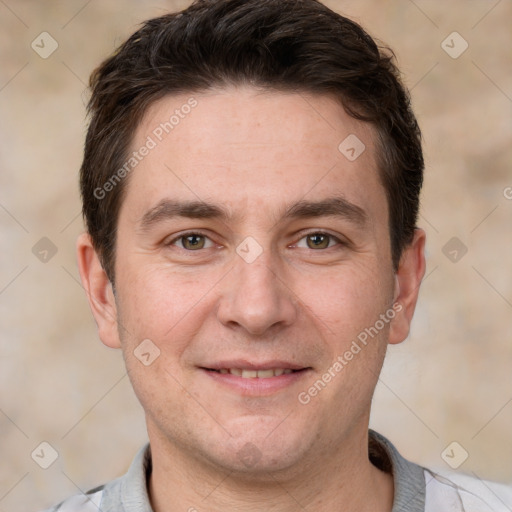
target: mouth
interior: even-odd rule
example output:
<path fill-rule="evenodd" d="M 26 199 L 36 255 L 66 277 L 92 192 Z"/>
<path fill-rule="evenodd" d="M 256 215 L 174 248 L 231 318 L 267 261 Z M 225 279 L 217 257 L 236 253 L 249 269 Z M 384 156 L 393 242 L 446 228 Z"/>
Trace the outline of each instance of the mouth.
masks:
<path fill-rule="evenodd" d="M 301 381 L 312 371 L 312 367 L 303 367 L 282 361 L 270 361 L 266 363 L 253 363 L 243 360 L 229 362 L 225 361 L 217 364 L 199 367 L 215 384 L 245 396 L 268 396 L 292 386 Z"/>
<path fill-rule="evenodd" d="M 229 368 L 214 369 L 204 368 L 205 370 L 214 372 L 225 375 L 229 374 L 246 379 L 253 379 L 257 378 L 264 379 L 300 372 L 305 370 L 308 368 L 298 369 L 282 368 L 260 369 Z"/>

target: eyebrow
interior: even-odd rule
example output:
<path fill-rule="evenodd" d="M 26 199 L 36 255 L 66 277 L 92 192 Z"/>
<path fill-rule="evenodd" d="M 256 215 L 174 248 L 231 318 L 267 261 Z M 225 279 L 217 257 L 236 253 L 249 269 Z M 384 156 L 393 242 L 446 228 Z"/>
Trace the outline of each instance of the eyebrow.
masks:
<path fill-rule="evenodd" d="M 197 219 L 216 219 L 226 222 L 231 221 L 236 217 L 225 206 L 204 201 L 163 199 L 159 203 L 144 214 L 139 223 L 139 229 L 143 232 L 148 232 L 155 224 L 178 217 Z M 288 220 L 321 217 L 337 217 L 348 221 L 362 227 L 368 222 L 368 214 L 360 207 L 341 197 L 332 197 L 321 200 L 315 201 L 301 200 L 285 208 L 280 220 Z"/>

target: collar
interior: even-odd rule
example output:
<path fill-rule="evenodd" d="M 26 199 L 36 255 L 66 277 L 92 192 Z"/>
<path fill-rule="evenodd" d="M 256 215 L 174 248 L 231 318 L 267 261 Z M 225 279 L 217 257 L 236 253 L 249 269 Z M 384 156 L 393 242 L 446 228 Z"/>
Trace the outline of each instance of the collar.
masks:
<path fill-rule="evenodd" d="M 370 429 L 369 432 L 369 456 L 372 463 L 384 471 L 392 474 L 394 482 L 394 498 L 392 512 L 424 512 L 425 508 L 425 502 L 426 488 L 424 472 L 424 468 L 405 459 L 400 454 L 394 445 L 386 438 L 380 434 Z"/>

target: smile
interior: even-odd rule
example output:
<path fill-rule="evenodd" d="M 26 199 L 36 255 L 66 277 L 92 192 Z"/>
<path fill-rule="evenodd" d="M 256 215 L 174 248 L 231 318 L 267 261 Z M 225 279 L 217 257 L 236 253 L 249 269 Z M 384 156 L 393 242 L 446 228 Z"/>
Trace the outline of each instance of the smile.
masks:
<path fill-rule="evenodd" d="M 296 371 L 301 371 L 299 370 L 285 369 L 281 368 L 269 369 L 263 369 L 259 370 L 255 369 L 225 368 L 217 370 L 210 370 L 217 372 L 221 374 L 229 374 L 233 375 L 247 379 L 260 378 L 264 379 L 279 376 L 285 374 L 289 374 Z"/>
<path fill-rule="evenodd" d="M 274 364 L 269 363 L 265 364 L 253 364 L 240 362 L 237 364 L 230 365 L 226 362 L 219 364 L 216 368 L 200 367 L 203 373 L 210 379 L 218 385 L 242 395 L 247 396 L 268 396 L 292 386 L 306 378 L 312 370 L 309 366 L 301 368 L 298 366 L 291 368 L 288 366 L 295 366 L 286 363 L 275 361 Z"/>

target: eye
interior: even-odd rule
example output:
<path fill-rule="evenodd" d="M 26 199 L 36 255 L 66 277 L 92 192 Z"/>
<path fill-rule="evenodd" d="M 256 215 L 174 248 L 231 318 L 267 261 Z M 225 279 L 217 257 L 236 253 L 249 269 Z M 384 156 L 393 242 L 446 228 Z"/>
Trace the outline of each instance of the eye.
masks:
<path fill-rule="evenodd" d="M 175 238 L 168 243 L 168 245 L 177 245 L 181 248 L 188 251 L 194 251 L 211 247 L 213 246 L 213 242 L 205 235 L 195 232 L 189 232 L 181 235 Z M 206 241 L 210 241 L 210 245 L 206 246 Z"/>
<path fill-rule="evenodd" d="M 297 243 L 297 247 L 305 247 L 300 245 L 299 245 L 302 240 L 306 240 L 306 248 L 313 249 L 326 249 L 331 247 L 336 244 L 329 243 L 333 241 L 337 242 L 337 245 L 344 245 L 340 239 L 329 233 L 323 232 L 312 232 L 307 234 Z"/>
<path fill-rule="evenodd" d="M 176 245 L 182 249 L 192 252 L 213 247 L 214 243 L 204 234 L 197 232 L 187 232 L 169 241 L 167 245 Z M 317 250 L 320 249 L 327 249 L 337 245 L 345 245 L 338 237 L 326 232 L 310 232 L 300 239 L 296 246 L 306 248 Z M 305 245 L 301 245 L 302 240 L 306 240 Z"/>

